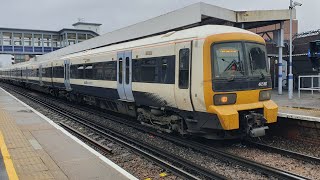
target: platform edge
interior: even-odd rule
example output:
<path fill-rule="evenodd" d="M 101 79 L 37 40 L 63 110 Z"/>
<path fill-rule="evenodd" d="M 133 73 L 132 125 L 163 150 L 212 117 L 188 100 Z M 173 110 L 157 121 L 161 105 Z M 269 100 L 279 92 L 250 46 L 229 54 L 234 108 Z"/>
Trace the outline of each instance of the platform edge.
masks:
<path fill-rule="evenodd" d="M 126 171 L 122 168 L 104 156 L 95 150 L 67 131 L 55 123 L 50 119 L 44 115 L 28 105 L 17 98 L 13 95 L 8 92 L 2 88 L 0 87 L 1 91 L 2 90 L 14 99 L 23 105 L 31 110 L 40 117 L 47 121 L 47 122 L 53 126 L 57 129 L 61 131 L 66 135 L 75 141 L 82 146 L 95 155 L 99 158 L 104 162 L 125 176 L 129 179 L 133 180 L 137 180 L 139 179 L 133 176 L 133 175 Z"/>

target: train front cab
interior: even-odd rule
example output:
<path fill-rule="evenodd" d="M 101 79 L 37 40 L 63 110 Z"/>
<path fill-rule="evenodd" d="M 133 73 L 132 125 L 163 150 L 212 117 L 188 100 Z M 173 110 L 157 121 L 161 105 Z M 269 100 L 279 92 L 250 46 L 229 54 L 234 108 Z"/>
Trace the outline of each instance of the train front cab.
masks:
<path fill-rule="evenodd" d="M 225 132 L 224 136 L 235 137 L 248 135 L 254 137 L 262 136 L 264 135 L 269 123 L 273 123 L 277 121 L 278 106 L 271 100 L 271 79 L 267 69 L 265 45 L 265 41 L 259 36 L 254 34 L 240 33 L 224 33 L 226 34 L 213 35 L 206 38 L 204 44 L 203 54 L 204 80 L 204 97 L 207 113 L 214 114 L 218 117 L 221 127 Z M 258 62 L 253 59 L 258 54 L 265 56 L 264 62 Z M 262 70 L 257 68 L 260 64 Z M 252 70 L 258 70 L 256 73 Z"/>

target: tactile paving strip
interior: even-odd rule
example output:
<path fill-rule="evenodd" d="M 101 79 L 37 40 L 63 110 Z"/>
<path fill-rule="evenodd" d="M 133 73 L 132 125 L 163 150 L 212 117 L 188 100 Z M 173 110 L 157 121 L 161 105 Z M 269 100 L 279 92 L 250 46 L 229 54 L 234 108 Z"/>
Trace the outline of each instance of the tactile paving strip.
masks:
<path fill-rule="evenodd" d="M 4 139 L 11 157 L 13 164 L 18 175 L 19 179 L 33 180 L 42 179 L 56 179 L 55 172 L 51 172 L 44 160 L 38 153 L 36 149 L 32 145 L 21 130 L 16 124 L 14 119 L 5 111 L 0 107 L 0 131 L 3 133 Z M 51 158 L 50 157 L 45 158 Z"/>

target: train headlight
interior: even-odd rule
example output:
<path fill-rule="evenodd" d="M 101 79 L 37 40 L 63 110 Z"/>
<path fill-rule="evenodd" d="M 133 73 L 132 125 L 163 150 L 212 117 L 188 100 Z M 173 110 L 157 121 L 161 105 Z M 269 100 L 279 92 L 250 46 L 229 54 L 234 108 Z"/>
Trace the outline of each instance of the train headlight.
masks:
<path fill-rule="evenodd" d="M 215 95 L 214 96 L 214 104 L 217 105 L 225 105 L 234 104 L 236 103 L 237 95 L 235 94 L 217 94 Z"/>
<path fill-rule="evenodd" d="M 268 90 L 264 91 L 260 91 L 259 97 L 259 101 L 261 101 L 270 100 L 271 98 L 271 92 Z"/>

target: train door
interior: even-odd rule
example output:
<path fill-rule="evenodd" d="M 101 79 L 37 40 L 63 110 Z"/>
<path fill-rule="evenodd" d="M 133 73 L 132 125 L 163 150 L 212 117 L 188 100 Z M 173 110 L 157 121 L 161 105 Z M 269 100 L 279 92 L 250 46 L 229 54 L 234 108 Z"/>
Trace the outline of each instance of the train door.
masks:
<path fill-rule="evenodd" d="M 70 79 L 70 60 L 64 60 L 64 82 L 66 90 L 69 91 L 71 90 Z"/>
<path fill-rule="evenodd" d="M 191 93 L 191 83 L 190 79 L 191 71 L 191 65 L 190 67 L 191 61 L 191 41 L 189 42 L 184 42 L 175 44 L 176 64 L 175 79 L 176 77 L 175 90 L 175 98 L 178 108 L 183 110 L 192 111 L 193 111 L 193 109 L 190 95 Z"/>
<path fill-rule="evenodd" d="M 121 100 L 126 101 L 130 101 L 130 102 L 134 101 L 134 99 L 132 91 L 132 52 L 130 51 L 127 51 L 123 52 L 118 52 L 117 55 L 117 89 L 120 99 Z"/>
<path fill-rule="evenodd" d="M 43 70 L 43 67 L 40 63 L 39 68 L 39 80 L 40 86 L 43 86 L 44 85 L 42 80 L 43 72 L 42 74 Z"/>

